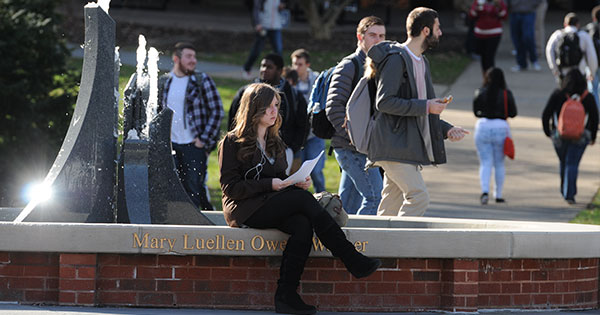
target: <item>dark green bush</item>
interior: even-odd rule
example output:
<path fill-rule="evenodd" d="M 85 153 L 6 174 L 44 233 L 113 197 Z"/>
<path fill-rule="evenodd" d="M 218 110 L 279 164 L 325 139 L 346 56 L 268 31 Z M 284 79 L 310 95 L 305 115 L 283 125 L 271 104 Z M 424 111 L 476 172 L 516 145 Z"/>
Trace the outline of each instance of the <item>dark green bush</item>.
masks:
<path fill-rule="evenodd" d="M 36 179 L 42 179 L 55 158 L 70 121 L 77 95 L 80 70 L 68 70 L 66 62 L 69 54 L 59 28 L 61 18 L 55 9 L 60 0 L 0 0 L 0 206 L 15 206 L 22 202 L 19 193 L 24 183 Z"/>

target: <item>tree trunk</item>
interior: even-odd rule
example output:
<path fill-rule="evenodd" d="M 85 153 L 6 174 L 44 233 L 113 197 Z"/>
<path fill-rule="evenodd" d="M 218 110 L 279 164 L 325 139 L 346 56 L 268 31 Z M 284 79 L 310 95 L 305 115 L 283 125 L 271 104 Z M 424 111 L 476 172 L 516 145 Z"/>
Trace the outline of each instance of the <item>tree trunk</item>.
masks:
<path fill-rule="evenodd" d="M 332 30 L 335 25 L 337 19 L 345 6 L 349 4 L 352 0 L 342 0 L 330 1 L 329 7 L 323 10 L 322 16 L 319 12 L 319 5 L 323 2 L 318 0 L 300 0 L 300 5 L 306 15 L 310 28 L 311 34 L 315 39 L 322 40 L 326 40 L 331 39 L 332 34 Z"/>

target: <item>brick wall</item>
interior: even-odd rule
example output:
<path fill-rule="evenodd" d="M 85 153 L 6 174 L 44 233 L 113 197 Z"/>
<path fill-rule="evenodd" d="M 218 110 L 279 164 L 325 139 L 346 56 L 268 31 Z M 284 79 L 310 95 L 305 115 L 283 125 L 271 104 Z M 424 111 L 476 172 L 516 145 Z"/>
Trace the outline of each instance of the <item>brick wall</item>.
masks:
<path fill-rule="evenodd" d="M 58 297 L 59 278 L 58 267 L 59 254 L 53 253 L 16 253 L 0 252 L 0 301 L 17 301 L 30 304 L 37 303 L 41 303 L 56 304 Z"/>
<path fill-rule="evenodd" d="M 432 310 L 469 311 L 493 308 L 598 308 L 598 259 L 523 259 L 501 260 L 479 259 L 384 259 L 382 268 L 366 279 L 354 279 L 339 260 L 331 258 L 309 258 L 299 291 L 307 303 L 318 305 L 320 310 L 341 311 L 409 311 Z M 274 294 L 280 261 L 279 257 L 178 256 L 156 255 L 21 253 L 0 252 L 0 301 L 12 301 L 67 305 L 81 305 L 183 307 L 238 309 L 272 309 Z"/>

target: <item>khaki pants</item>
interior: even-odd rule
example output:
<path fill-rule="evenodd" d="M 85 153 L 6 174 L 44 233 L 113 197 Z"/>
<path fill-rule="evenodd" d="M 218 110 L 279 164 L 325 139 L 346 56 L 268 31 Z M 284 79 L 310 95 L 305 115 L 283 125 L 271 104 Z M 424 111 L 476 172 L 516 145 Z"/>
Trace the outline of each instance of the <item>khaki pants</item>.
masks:
<path fill-rule="evenodd" d="M 382 167 L 385 172 L 383 183 L 382 198 L 377 214 L 380 216 L 423 216 L 429 204 L 429 195 L 424 181 L 421 175 L 418 165 L 386 161 L 381 161 L 376 164 Z"/>

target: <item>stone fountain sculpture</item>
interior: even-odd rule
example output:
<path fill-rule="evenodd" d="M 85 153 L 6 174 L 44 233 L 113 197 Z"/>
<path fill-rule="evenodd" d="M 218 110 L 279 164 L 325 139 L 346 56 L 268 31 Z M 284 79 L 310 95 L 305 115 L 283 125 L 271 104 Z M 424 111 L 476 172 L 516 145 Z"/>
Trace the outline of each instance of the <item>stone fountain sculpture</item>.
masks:
<path fill-rule="evenodd" d="M 146 140 L 125 138 L 119 160 L 117 164 L 118 115 L 118 82 L 119 62 L 115 52 L 115 21 L 98 5 L 91 3 L 84 7 L 85 32 L 84 57 L 80 90 L 73 116 L 67 134 L 57 157 L 44 181 L 44 185 L 51 187 L 54 196 L 46 202 L 32 201 L 19 214 L 14 222 L 38 222 L 139 223 L 212 225 L 213 223 L 197 209 L 187 196 L 177 176 L 173 159 L 170 138 L 172 111 L 165 109 L 150 121 Z M 140 125 L 138 112 L 143 111 L 139 106 L 145 106 L 143 90 L 134 91 L 133 102 L 126 104 L 124 137 L 131 130 L 135 131 Z"/>

